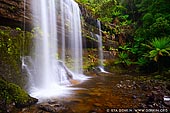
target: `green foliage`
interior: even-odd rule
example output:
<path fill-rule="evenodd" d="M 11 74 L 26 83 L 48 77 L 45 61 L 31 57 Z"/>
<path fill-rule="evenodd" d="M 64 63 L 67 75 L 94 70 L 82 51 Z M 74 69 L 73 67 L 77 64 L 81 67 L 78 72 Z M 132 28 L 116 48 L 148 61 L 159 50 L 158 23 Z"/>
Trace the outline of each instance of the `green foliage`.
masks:
<path fill-rule="evenodd" d="M 113 20 L 113 18 L 105 17 L 103 17 L 99 19 L 100 21 L 105 22 L 112 22 Z"/>
<path fill-rule="evenodd" d="M 141 57 L 137 59 L 139 60 L 135 63 L 138 64 L 140 66 L 142 66 L 147 65 L 148 61 L 148 59 L 144 57 Z"/>
<path fill-rule="evenodd" d="M 132 22 L 133 21 L 129 20 L 129 16 L 126 12 L 126 7 L 121 4 L 123 2 L 120 0 L 76 0 L 80 3 L 83 4 L 84 7 L 87 7 L 85 8 L 89 10 L 87 11 L 91 11 L 95 18 L 101 21 L 102 23 L 102 30 L 108 32 L 110 35 L 115 34 L 113 35 L 123 36 L 125 37 L 131 34 L 131 29 L 132 31 L 130 24 L 131 26 Z"/>
<path fill-rule="evenodd" d="M 85 54 L 83 58 L 84 63 L 83 61 L 84 64 L 83 65 L 83 69 L 88 70 L 88 71 L 93 69 L 95 69 L 93 68 L 98 66 L 98 56 L 97 58 L 96 54 L 93 53 L 97 51 L 93 49 L 88 49 L 87 51 L 89 52 Z"/>
<path fill-rule="evenodd" d="M 127 45 L 119 46 L 119 50 L 120 49 L 124 51 L 129 51 L 130 50 L 129 45 L 130 44 L 125 44 Z"/>
<path fill-rule="evenodd" d="M 161 63 L 162 67 L 166 62 L 163 62 L 159 59 L 166 57 L 170 55 L 169 47 L 170 43 L 169 44 L 170 30 L 170 1 L 168 0 L 79 0 L 77 1 L 82 1 L 84 4 L 89 5 L 87 7 L 92 9 L 93 13 L 97 19 L 101 20 L 105 26 L 106 33 L 107 32 L 112 35 L 113 34 L 115 35 L 116 39 L 119 43 L 120 44 L 118 49 L 119 51 L 118 58 L 115 62 L 115 64 L 123 64 L 124 66 L 128 66 L 134 64 L 141 66 L 150 66 L 147 64 L 153 64 L 150 62 L 155 62 L 153 63 L 160 65 Z M 112 50 L 112 47 L 110 47 L 110 50 Z"/>
<path fill-rule="evenodd" d="M 149 28 L 149 32 L 150 32 L 152 37 L 155 37 L 153 36 L 157 37 L 161 37 L 165 36 L 170 35 L 169 31 L 170 33 L 170 21 L 163 17 L 158 17 L 158 19 L 157 17 L 155 21 Z"/>
<path fill-rule="evenodd" d="M 136 36 L 138 36 L 143 37 L 146 41 L 149 38 L 162 37 L 169 36 L 170 34 L 170 16 L 169 12 L 170 8 L 170 1 L 166 0 L 141 0 L 141 2 L 137 5 L 139 13 L 141 14 L 141 17 L 138 17 L 138 20 L 142 20 L 143 21 L 138 21 L 138 26 L 136 34 Z"/>
<path fill-rule="evenodd" d="M 12 83 L 9 83 L 1 79 L 0 80 L 0 99 L 2 99 L 8 104 L 13 103 L 11 102 L 15 102 L 17 104 L 21 104 L 21 103 L 23 104 L 29 101 L 30 97 L 25 91 L 18 86 Z"/>
<path fill-rule="evenodd" d="M 163 61 L 159 58 L 163 58 L 170 55 L 169 47 L 170 43 L 169 39 L 170 35 L 170 17 L 169 10 L 164 10 L 166 9 L 170 9 L 170 1 L 166 0 L 129 0 L 125 2 L 124 1 L 124 6 L 128 6 L 127 9 L 128 12 L 131 17 L 133 16 L 136 18 L 131 18 L 137 22 L 137 24 L 133 40 L 130 42 L 126 42 L 126 43 L 122 49 L 124 51 L 129 54 L 131 61 L 140 66 L 146 66 L 151 62 L 155 61 L 157 64 L 160 71 L 160 68 L 163 68 L 166 63 L 167 62 L 161 62 Z M 133 12 L 135 8 L 137 12 Z M 131 15 L 132 12 L 135 15 Z M 134 9 L 129 9 L 132 8 Z"/>
<path fill-rule="evenodd" d="M 123 60 L 124 60 L 128 58 L 128 54 L 126 53 L 122 52 L 118 54 L 118 57 Z"/>
<path fill-rule="evenodd" d="M 124 52 L 120 52 L 118 55 L 118 59 L 113 63 L 118 64 L 122 64 L 124 67 L 129 66 L 132 64 L 131 60 L 129 58 L 128 54 Z"/>
<path fill-rule="evenodd" d="M 0 52 L 1 50 L 0 57 L 0 69 L 3 74 L 2 76 L 7 80 L 14 82 L 20 85 L 25 83 L 20 82 L 22 81 L 20 75 L 21 77 L 21 57 L 24 55 L 29 55 L 30 50 L 32 46 L 31 47 L 32 42 L 33 34 L 29 32 L 20 31 L 19 27 L 18 30 L 7 27 L 4 27 L 0 26 Z"/>
<path fill-rule="evenodd" d="M 145 26 L 146 27 L 152 23 L 153 21 L 153 15 L 150 13 L 146 13 L 143 17 L 142 19 Z"/>
<path fill-rule="evenodd" d="M 127 9 L 121 5 L 120 6 L 119 0 L 77 0 L 77 2 L 83 3 L 89 10 L 90 8 L 92 12 L 100 21 L 105 22 L 112 22 L 116 16 L 117 17 L 122 16 L 122 13 Z"/>
<path fill-rule="evenodd" d="M 165 49 L 169 47 L 170 47 L 170 38 L 169 37 L 165 37 L 163 38 L 156 38 L 151 40 L 150 45 L 154 48 L 161 49 Z"/>
<path fill-rule="evenodd" d="M 150 49 L 146 55 L 145 56 L 155 59 L 153 60 L 157 62 L 159 58 L 159 56 L 170 56 L 170 38 L 169 37 L 165 37 L 163 38 L 155 38 L 151 40 L 152 41 L 148 43 L 150 44 L 143 44 L 143 46 L 145 46 L 149 48 Z"/>
<path fill-rule="evenodd" d="M 17 27 L 16 30 L 21 31 L 21 28 Z"/>

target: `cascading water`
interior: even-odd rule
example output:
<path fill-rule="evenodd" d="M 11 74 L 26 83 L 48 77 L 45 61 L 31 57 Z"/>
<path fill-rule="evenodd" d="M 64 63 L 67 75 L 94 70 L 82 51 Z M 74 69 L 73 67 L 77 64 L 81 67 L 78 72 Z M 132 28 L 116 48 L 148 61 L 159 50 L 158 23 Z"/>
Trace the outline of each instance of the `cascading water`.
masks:
<path fill-rule="evenodd" d="M 99 34 L 94 35 L 97 37 L 98 43 L 98 48 L 99 62 L 99 66 L 98 67 L 101 72 L 108 73 L 108 72 L 104 70 L 103 57 L 103 48 L 102 37 L 101 24 L 101 23 L 98 19 L 97 21 L 97 25 L 99 30 Z"/>
<path fill-rule="evenodd" d="M 97 23 L 99 31 L 99 36 L 97 33 L 96 36 L 98 40 L 99 56 L 100 64 L 99 62 L 100 66 L 104 67 L 103 66 L 103 51 L 102 38 L 101 25 L 100 21 L 98 20 L 97 19 Z"/>
<path fill-rule="evenodd" d="M 64 15 L 61 15 L 64 20 L 66 24 L 65 28 L 66 30 L 70 30 L 69 34 L 68 32 L 69 37 L 68 41 L 70 42 L 66 44 L 68 44 L 68 48 L 70 48 L 70 54 L 71 52 L 70 56 L 73 60 L 74 62 L 72 64 L 74 68 L 74 72 L 77 73 L 82 73 L 83 69 L 82 71 L 82 63 L 83 65 L 82 60 L 82 38 L 79 37 L 83 37 L 81 35 L 81 26 L 80 15 L 80 11 L 77 3 L 72 0 L 66 0 L 64 1 L 60 0 L 63 2 L 64 6 L 60 8 L 63 8 L 63 10 L 60 10 L 64 12 Z M 66 50 L 64 49 L 63 49 L 64 51 Z"/>
<path fill-rule="evenodd" d="M 99 64 L 98 68 L 99 68 L 101 72 L 106 72 L 104 71 L 103 60 L 103 49 L 102 38 L 101 25 L 100 21 L 98 19 L 97 21 L 97 25 L 99 30 L 99 34 L 96 34 L 96 36 L 98 40 L 98 50 L 99 60 Z"/>
<path fill-rule="evenodd" d="M 36 38 L 35 37 L 34 43 L 35 47 L 33 47 L 32 53 L 31 57 L 24 57 L 25 61 L 27 61 L 24 65 L 28 73 L 29 77 L 29 91 L 30 95 L 39 99 L 47 99 L 54 98 L 59 95 L 70 94 L 70 88 L 65 86 L 70 85 L 70 79 L 75 79 L 81 81 L 87 79 L 82 73 L 82 45 L 81 32 L 80 13 L 79 8 L 77 4 L 74 0 L 32 0 L 31 6 L 32 4 L 33 21 L 35 29 L 34 30 Z M 72 65 L 72 72 L 65 66 L 66 56 L 66 47 L 70 53 L 70 58 L 72 62 L 70 65 Z"/>

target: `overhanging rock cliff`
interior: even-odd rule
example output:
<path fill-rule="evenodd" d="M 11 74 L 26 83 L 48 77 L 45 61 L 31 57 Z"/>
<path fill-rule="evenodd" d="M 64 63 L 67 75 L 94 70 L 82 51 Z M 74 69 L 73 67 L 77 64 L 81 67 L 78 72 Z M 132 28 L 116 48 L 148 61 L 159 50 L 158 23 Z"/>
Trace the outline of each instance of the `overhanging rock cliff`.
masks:
<path fill-rule="evenodd" d="M 20 27 L 18 28 L 29 30 L 31 26 L 31 15 L 30 4 L 30 0 L 0 0 L 0 25 L 3 26 L 1 25 L 5 26 L 9 26 L 13 28 Z"/>

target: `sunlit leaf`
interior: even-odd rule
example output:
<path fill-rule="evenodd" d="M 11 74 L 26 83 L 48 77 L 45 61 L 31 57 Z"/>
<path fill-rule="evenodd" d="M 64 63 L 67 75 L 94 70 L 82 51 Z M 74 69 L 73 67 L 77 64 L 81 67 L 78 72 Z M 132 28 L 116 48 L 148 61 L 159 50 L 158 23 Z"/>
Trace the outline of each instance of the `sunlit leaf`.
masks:
<path fill-rule="evenodd" d="M 154 61 L 156 61 L 157 63 L 158 59 L 158 55 L 154 57 Z"/>
<path fill-rule="evenodd" d="M 153 50 L 149 52 L 150 56 L 148 57 L 153 57 L 157 56 L 158 52 L 157 50 Z"/>

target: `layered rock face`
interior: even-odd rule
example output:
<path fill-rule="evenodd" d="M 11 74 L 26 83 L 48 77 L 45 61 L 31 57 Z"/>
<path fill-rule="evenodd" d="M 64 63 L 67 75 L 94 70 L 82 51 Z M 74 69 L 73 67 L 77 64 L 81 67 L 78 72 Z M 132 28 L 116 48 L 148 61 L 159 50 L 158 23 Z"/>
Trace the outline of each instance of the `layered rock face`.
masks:
<path fill-rule="evenodd" d="M 18 28 L 29 30 L 31 27 L 31 15 L 30 4 L 30 0 L 0 0 L 0 25 L 7 26 L 9 26 L 13 28 L 20 27 Z"/>

